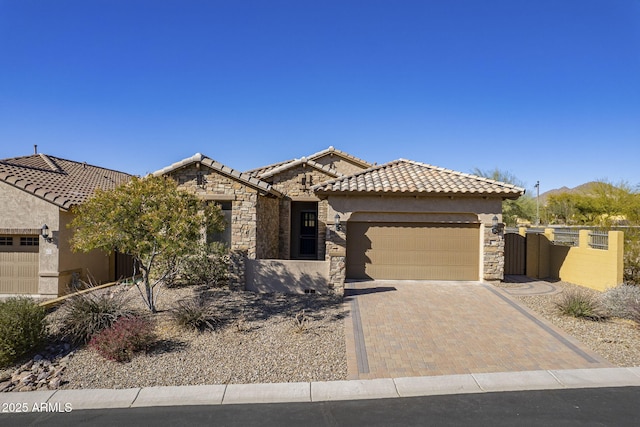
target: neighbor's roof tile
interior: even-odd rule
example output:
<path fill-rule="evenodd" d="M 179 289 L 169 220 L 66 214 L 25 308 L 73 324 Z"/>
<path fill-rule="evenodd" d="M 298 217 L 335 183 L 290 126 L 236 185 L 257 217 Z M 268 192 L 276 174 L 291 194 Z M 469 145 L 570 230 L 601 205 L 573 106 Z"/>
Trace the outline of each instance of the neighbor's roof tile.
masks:
<path fill-rule="evenodd" d="M 312 187 L 316 193 L 337 193 L 356 192 L 361 193 L 424 194 L 443 194 L 495 195 L 507 198 L 516 198 L 525 193 L 523 189 L 516 186 L 473 175 L 463 173 L 409 160 L 401 159 L 374 167 L 355 174 L 322 183 Z"/>
<path fill-rule="evenodd" d="M 106 190 L 111 189 L 131 179 L 131 175 L 125 173 L 83 163 L 41 154 L 0 160 L 0 180 L 22 190 L 26 191 L 46 200 L 64 209 L 68 209 L 87 200 L 98 188 Z"/>

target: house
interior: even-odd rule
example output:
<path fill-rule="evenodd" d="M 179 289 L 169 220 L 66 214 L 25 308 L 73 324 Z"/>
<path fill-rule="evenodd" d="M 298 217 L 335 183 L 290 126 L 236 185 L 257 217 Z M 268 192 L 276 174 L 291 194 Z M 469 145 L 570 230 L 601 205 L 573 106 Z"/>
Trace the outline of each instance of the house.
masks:
<path fill-rule="evenodd" d="M 73 217 L 71 208 L 84 202 L 97 189 L 111 189 L 131 179 L 129 174 L 43 154 L 37 153 L 27 156 L 0 160 L 0 202 L 2 206 L 0 217 L 0 296 L 24 294 L 45 298 L 51 298 L 63 294 L 74 275 L 86 279 L 88 275 L 100 282 L 115 280 L 122 266 L 117 263 L 126 259 L 113 253 L 108 255 L 99 251 L 87 253 L 72 253 L 69 242 L 72 231 L 67 228 Z"/>
<path fill-rule="evenodd" d="M 499 280 L 503 278 L 504 256 L 504 242 L 501 224 L 502 200 L 518 198 L 524 193 L 524 189 L 505 183 L 408 160 L 400 159 L 347 176 L 316 185 L 313 190 L 316 195 L 328 203 L 327 219 L 333 222 L 333 231 L 327 240 L 327 254 L 332 263 L 331 276 L 334 286 L 347 279 L 442 280 Z"/>
<path fill-rule="evenodd" d="M 237 171 L 199 153 L 153 173 L 174 178 L 182 188 L 193 192 L 204 200 L 220 204 L 227 220 L 228 228 L 219 239 L 228 244 L 232 254 L 232 287 L 263 291 L 304 292 L 342 292 L 346 280 L 381 279 L 416 280 L 499 280 L 503 278 L 504 244 L 501 226 L 501 207 L 503 199 L 516 199 L 525 192 L 522 188 L 480 177 L 403 159 L 377 166 L 337 149 L 331 147 L 317 153 L 243 172 Z"/>

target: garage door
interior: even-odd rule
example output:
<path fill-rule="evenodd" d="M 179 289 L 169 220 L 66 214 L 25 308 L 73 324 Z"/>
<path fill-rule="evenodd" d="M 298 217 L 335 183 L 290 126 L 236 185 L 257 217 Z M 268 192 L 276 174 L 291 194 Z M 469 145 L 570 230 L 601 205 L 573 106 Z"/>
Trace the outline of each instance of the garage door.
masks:
<path fill-rule="evenodd" d="M 39 258 L 37 242 L 39 241 L 37 236 L 17 237 L 0 236 L 0 294 L 38 294 L 38 288 Z"/>
<path fill-rule="evenodd" d="M 479 280 L 479 224 L 385 223 L 359 222 L 349 222 L 347 228 L 347 278 L 354 279 L 436 280 Z"/>

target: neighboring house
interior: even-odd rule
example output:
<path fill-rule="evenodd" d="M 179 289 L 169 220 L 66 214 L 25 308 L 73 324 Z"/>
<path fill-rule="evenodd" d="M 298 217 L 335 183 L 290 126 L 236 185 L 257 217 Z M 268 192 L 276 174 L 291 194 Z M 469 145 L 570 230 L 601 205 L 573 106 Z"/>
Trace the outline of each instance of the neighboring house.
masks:
<path fill-rule="evenodd" d="M 503 199 L 516 199 L 525 192 L 522 188 L 488 179 L 407 160 L 400 160 L 377 166 L 331 147 L 318 153 L 244 172 L 237 171 L 198 153 L 153 174 L 173 177 L 182 188 L 190 190 L 203 199 L 220 204 L 230 226 L 218 239 L 226 242 L 232 253 L 232 285 L 236 288 L 264 291 L 309 292 L 343 291 L 345 280 L 379 279 L 452 280 L 499 280 L 503 279 L 504 243 L 501 226 L 501 208 Z"/>
<path fill-rule="evenodd" d="M 99 282 L 115 280 L 119 272 L 118 260 L 122 261 L 127 258 L 98 251 L 87 253 L 72 253 L 69 241 L 73 232 L 66 226 L 71 222 L 73 215 L 70 210 L 73 206 L 83 203 L 97 189 L 111 189 L 129 180 L 131 176 L 125 173 L 42 154 L 0 160 L 0 202 L 2 206 L 0 217 L 0 296 L 27 294 L 38 297 L 51 298 L 64 293 L 74 274 L 86 280 L 88 274 Z M 49 238 L 42 237 L 44 226 Z"/>

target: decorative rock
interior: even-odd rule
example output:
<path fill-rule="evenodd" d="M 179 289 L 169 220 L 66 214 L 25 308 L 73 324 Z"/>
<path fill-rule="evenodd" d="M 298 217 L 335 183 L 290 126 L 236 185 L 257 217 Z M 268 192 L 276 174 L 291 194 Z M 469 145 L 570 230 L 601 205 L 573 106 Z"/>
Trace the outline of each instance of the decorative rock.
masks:
<path fill-rule="evenodd" d="M 35 361 L 31 360 L 30 361 L 26 363 L 19 368 L 20 371 L 25 371 L 31 369 Z"/>
<path fill-rule="evenodd" d="M 50 389 L 58 389 L 61 383 L 61 378 L 59 377 L 55 377 L 49 382 L 48 387 Z"/>
<path fill-rule="evenodd" d="M 28 375 L 24 376 L 21 380 L 20 382 L 21 384 L 30 385 L 33 383 L 36 378 L 36 376 L 32 373 L 28 373 Z"/>
<path fill-rule="evenodd" d="M 22 365 L 14 371 L 4 371 L 0 373 L 0 392 L 21 391 L 29 391 L 41 389 L 56 389 L 62 384 L 62 376 L 73 353 L 69 351 L 71 347 L 68 343 L 57 343 L 52 345 L 48 345 L 44 352 L 35 355 L 32 360 Z"/>

